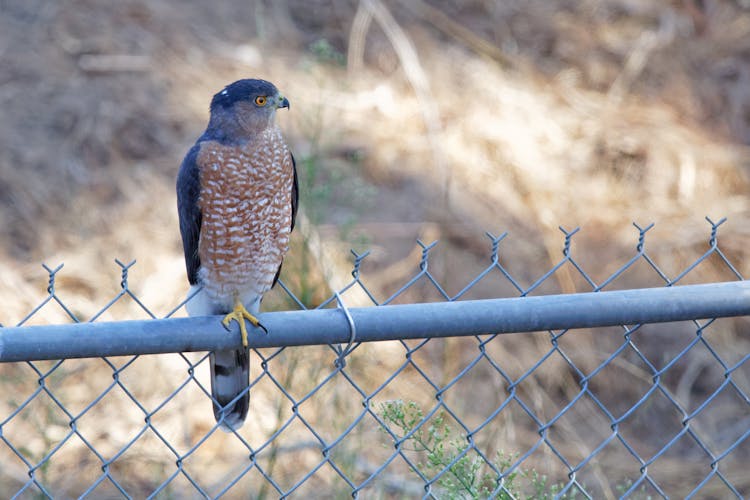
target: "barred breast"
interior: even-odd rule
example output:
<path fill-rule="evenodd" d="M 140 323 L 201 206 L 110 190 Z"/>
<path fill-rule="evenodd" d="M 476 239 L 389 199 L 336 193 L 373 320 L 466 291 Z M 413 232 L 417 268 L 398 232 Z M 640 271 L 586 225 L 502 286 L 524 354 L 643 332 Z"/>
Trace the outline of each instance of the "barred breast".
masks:
<path fill-rule="evenodd" d="M 207 294 L 215 301 L 231 304 L 235 293 L 245 296 L 251 294 L 261 295 L 271 288 L 275 275 L 288 248 L 292 213 L 291 200 L 293 168 L 290 154 L 278 128 L 272 127 L 261 133 L 255 141 L 240 147 L 223 145 L 212 140 L 202 144 L 197 160 L 200 169 L 201 185 L 199 204 L 202 214 L 202 222 L 198 248 L 201 264 L 198 276 Z"/>

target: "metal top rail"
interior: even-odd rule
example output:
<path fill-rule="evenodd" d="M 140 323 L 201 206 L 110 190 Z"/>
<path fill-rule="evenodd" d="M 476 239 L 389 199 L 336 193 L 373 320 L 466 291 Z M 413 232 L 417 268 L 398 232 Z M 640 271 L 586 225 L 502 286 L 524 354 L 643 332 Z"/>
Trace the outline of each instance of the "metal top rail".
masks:
<path fill-rule="evenodd" d="M 553 330 L 599 326 L 630 325 L 708 318 L 750 315 L 750 281 L 733 282 L 614 291 L 482 300 L 395 305 L 361 308 L 345 308 L 263 313 L 259 318 L 271 334 L 265 335 L 258 329 L 248 338 L 251 348 L 360 342 Z M 221 325 L 218 316 L 111 322 L 98 322 L 0 328 L 0 362 L 198 351 L 210 351 L 239 346 L 241 337 L 235 324 L 229 332 Z"/>

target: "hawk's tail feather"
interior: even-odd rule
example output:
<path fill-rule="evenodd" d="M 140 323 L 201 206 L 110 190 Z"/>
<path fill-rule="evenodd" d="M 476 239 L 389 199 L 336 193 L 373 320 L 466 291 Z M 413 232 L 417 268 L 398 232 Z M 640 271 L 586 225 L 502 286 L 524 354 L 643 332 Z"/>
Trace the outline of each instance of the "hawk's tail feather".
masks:
<path fill-rule="evenodd" d="M 247 349 L 231 349 L 210 353 L 211 383 L 211 393 L 214 400 L 213 407 L 214 415 L 222 430 L 229 432 L 239 429 L 243 424 L 248 412 L 249 404 L 249 353 Z"/>

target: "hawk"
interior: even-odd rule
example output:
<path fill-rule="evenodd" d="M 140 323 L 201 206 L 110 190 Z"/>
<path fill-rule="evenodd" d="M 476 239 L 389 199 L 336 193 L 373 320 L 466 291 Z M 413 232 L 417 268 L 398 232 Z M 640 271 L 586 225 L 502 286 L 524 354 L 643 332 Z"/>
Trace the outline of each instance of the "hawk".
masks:
<path fill-rule="evenodd" d="M 289 107 L 289 102 L 271 82 L 255 79 L 243 79 L 229 85 L 212 97 L 208 127 L 184 158 L 176 180 L 179 221 L 190 291 L 186 308 L 189 316 L 225 315 L 222 322 L 226 328 L 234 319 L 240 326 L 242 347 L 209 353 L 214 416 L 223 430 L 230 432 L 239 428 L 246 418 L 249 404 L 249 355 L 245 320 L 265 330 L 256 317 L 263 295 L 273 287 L 279 276 L 283 258 L 288 249 L 290 233 L 294 227 L 298 201 L 298 186 L 295 162 L 274 120 L 277 109 Z"/>

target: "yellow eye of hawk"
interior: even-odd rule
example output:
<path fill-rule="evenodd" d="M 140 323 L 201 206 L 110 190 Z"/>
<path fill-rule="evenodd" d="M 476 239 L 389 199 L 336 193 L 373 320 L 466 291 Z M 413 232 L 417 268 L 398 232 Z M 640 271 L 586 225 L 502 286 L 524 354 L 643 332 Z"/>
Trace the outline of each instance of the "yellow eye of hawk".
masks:
<path fill-rule="evenodd" d="M 266 96 L 257 96 L 254 101 L 256 105 L 260 106 L 264 106 L 267 102 L 267 100 Z"/>

